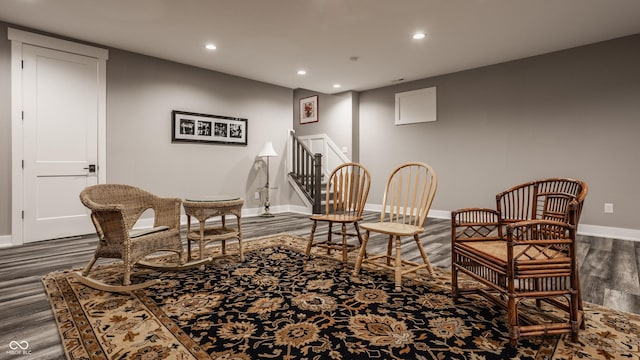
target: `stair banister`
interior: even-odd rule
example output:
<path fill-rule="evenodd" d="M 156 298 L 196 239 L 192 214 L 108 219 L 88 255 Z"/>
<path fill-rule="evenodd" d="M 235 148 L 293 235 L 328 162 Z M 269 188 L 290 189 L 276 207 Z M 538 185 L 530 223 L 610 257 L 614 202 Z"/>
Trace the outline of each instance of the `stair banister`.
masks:
<path fill-rule="evenodd" d="M 292 153 L 290 177 L 298 186 L 301 191 L 312 204 L 313 213 L 321 213 L 321 191 L 322 169 L 322 154 L 317 153 L 315 154 L 301 141 L 297 137 L 294 130 L 290 130 L 290 137 Z"/>

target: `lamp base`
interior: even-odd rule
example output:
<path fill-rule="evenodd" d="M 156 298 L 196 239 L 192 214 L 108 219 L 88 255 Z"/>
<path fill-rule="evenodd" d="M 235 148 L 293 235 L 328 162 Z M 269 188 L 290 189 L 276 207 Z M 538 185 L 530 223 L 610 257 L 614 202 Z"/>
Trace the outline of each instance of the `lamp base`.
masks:
<path fill-rule="evenodd" d="M 267 200 L 265 201 L 264 208 L 264 212 L 259 216 L 264 217 L 272 217 L 275 216 L 271 213 L 270 212 L 270 203 L 268 197 L 268 192 L 267 194 Z M 268 191 L 268 185 L 267 187 L 267 193 Z"/>

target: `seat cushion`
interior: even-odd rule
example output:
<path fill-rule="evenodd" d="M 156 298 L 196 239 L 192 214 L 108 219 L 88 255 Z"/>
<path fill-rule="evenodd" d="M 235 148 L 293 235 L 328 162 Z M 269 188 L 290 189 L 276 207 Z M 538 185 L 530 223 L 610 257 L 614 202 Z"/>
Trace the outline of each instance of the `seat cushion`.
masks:
<path fill-rule="evenodd" d="M 156 227 L 140 229 L 132 229 L 129 233 L 129 238 L 135 238 L 150 234 L 168 230 L 170 228 L 167 226 L 158 226 Z"/>

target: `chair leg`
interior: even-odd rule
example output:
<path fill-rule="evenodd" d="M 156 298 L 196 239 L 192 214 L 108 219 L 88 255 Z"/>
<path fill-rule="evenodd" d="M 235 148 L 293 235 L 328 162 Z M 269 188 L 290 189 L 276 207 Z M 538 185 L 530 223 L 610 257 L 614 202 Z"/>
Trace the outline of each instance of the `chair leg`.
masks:
<path fill-rule="evenodd" d="M 317 221 L 315 219 L 313 222 L 311 231 L 307 246 L 306 251 L 306 256 L 309 257 L 315 233 L 317 225 Z"/>
<path fill-rule="evenodd" d="M 124 272 L 123 285 L 126 286 L 131 285 L 131 279 L 130 281 L 131 273 L 131 267 L 133 267 L 128 265 L 128 264 L 125 264 L 124 268 Z"/>
<path fill-rule="evenodd" d="M 369 238 L 370 232 L 371 231 L 367 230 L 362 240 L 362 244 L 357 256 L 355 267 L 352 276 L 357 277 L 359 273 L 365 253 L 366 253 L 366 246 Z"/>
<path fill-rule="evenodd" d="M 90 271 L 90 270 L 95 263 L 97 261 L 98 257 L 94 255 L 90 262 L 87 265 L 83 270 L 82 273 L 83 276 L 87 276 Z"/>
<path fill-rule="evenodd" d="M 519 329 L 518 328 L 518 314 L 517 303 L 512 295 L 509 294 L 507 304 L 508 322 L 510 342 L 512 346 L 517 346 Z"/>
<path fill-rule="evenodd" d="M 430 275 L 433 276 L 433 270 L 427 255 L 422 245 L 418 235 L 414 233 L 414 239 L 416 243 L 424 263 L 427 265 L 427 269 Z"/>
<path fill-rule="evenodd" d="M 391 266 L 391 258 L 393 246 L 393 236 L 391 235 L 389 235 L 388 243 L 387 252 L 386 262 L 387 266 Z"/>
<path fill-rule="evenodd" d="M 451 286 L 452 298 L 455 304 L 456 301 L 457 303 L 459 293 L 458 286 L 458 273 L 457 268 L 454 263 L 452 263 L 451 270 Z"/>
<path fill-rule="evenodd" d="M 328 225 L 327 244 L 327 255 L 330 255 L 331 253 L 333 243 L 332 242 L 332 228 L 333 222 L 329 221 Z"/>
<path fill-rule="evenodd" d="M 342 241 L 342 254 L 343 264 L 346 265 L 347 263 L 347 237 L 346 224 L 342 223 L 341 229 Z"/>
<path fill-rule="evenodd" d="M 356 233 L 359 243 L 360 246 L 362 247 L 363 242 L 359 227 L 358 222 L 355 222 L 353 223 Z M 364 258 L 367 258 L 366 249 L 365 247 Z"/>
<path fill-rule="evenodd" d="M 584 316 L 582 317 L 582 321 L 580 324 L 578 323 L 579 315 L 579 292 L 574 290 L 570 295 L 570 308 L 571 334 L 572 342 L 577 343 L 578 341 L 578 333 L 580 329 L 585 323 Z"/>
<path fill-rule="evenodd" d="M 451 282 L 452 298 L 454 302 L 455 303 L 458 299 L 459 294 L 458 283 L 458 273 L 456 263 L 456 256 L 455 243 L 452 243 L 451 260 Z"/>
<path fill-rule="evenodd" d="M 402 274 L 402 270 L 401 247 L 401 240 L 400 236 L 396 236 L 395 241 L 396 246 L 395 269 L 395 292 L 400 292 L 401 290 Z"/>
<path fill-rule="evenodd" d="M 573 289 L 577 291 L 577 303 L 578 309 L 579 311 L 583 311 L 583 305 L 582 298 L 581 287 L 579 279 L 579 273 L 576 268 L 574 268 L 575 280 L 571 280 L 575 284 Z M 586 321 L 584 316 L 583 315 L 580 325 L 580 329 L 585 330 L 586 330 Z"/>

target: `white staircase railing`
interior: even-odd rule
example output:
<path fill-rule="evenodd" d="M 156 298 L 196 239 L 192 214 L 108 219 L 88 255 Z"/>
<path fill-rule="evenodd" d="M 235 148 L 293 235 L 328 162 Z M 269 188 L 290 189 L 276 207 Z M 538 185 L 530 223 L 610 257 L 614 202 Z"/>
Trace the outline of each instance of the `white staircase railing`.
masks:
<path fill-rule="evenodd" d="M 322 154 L 323 160 L 322 165 L 323 173 L 327 179 L 333 169 L 342 164 L 351 161 L 328 136 L 329 135 L 322 133 L 324 134 L 316 134 L 312 135 L 298 136 L 298 139 L 304 143 L 313 152 Z"/>

